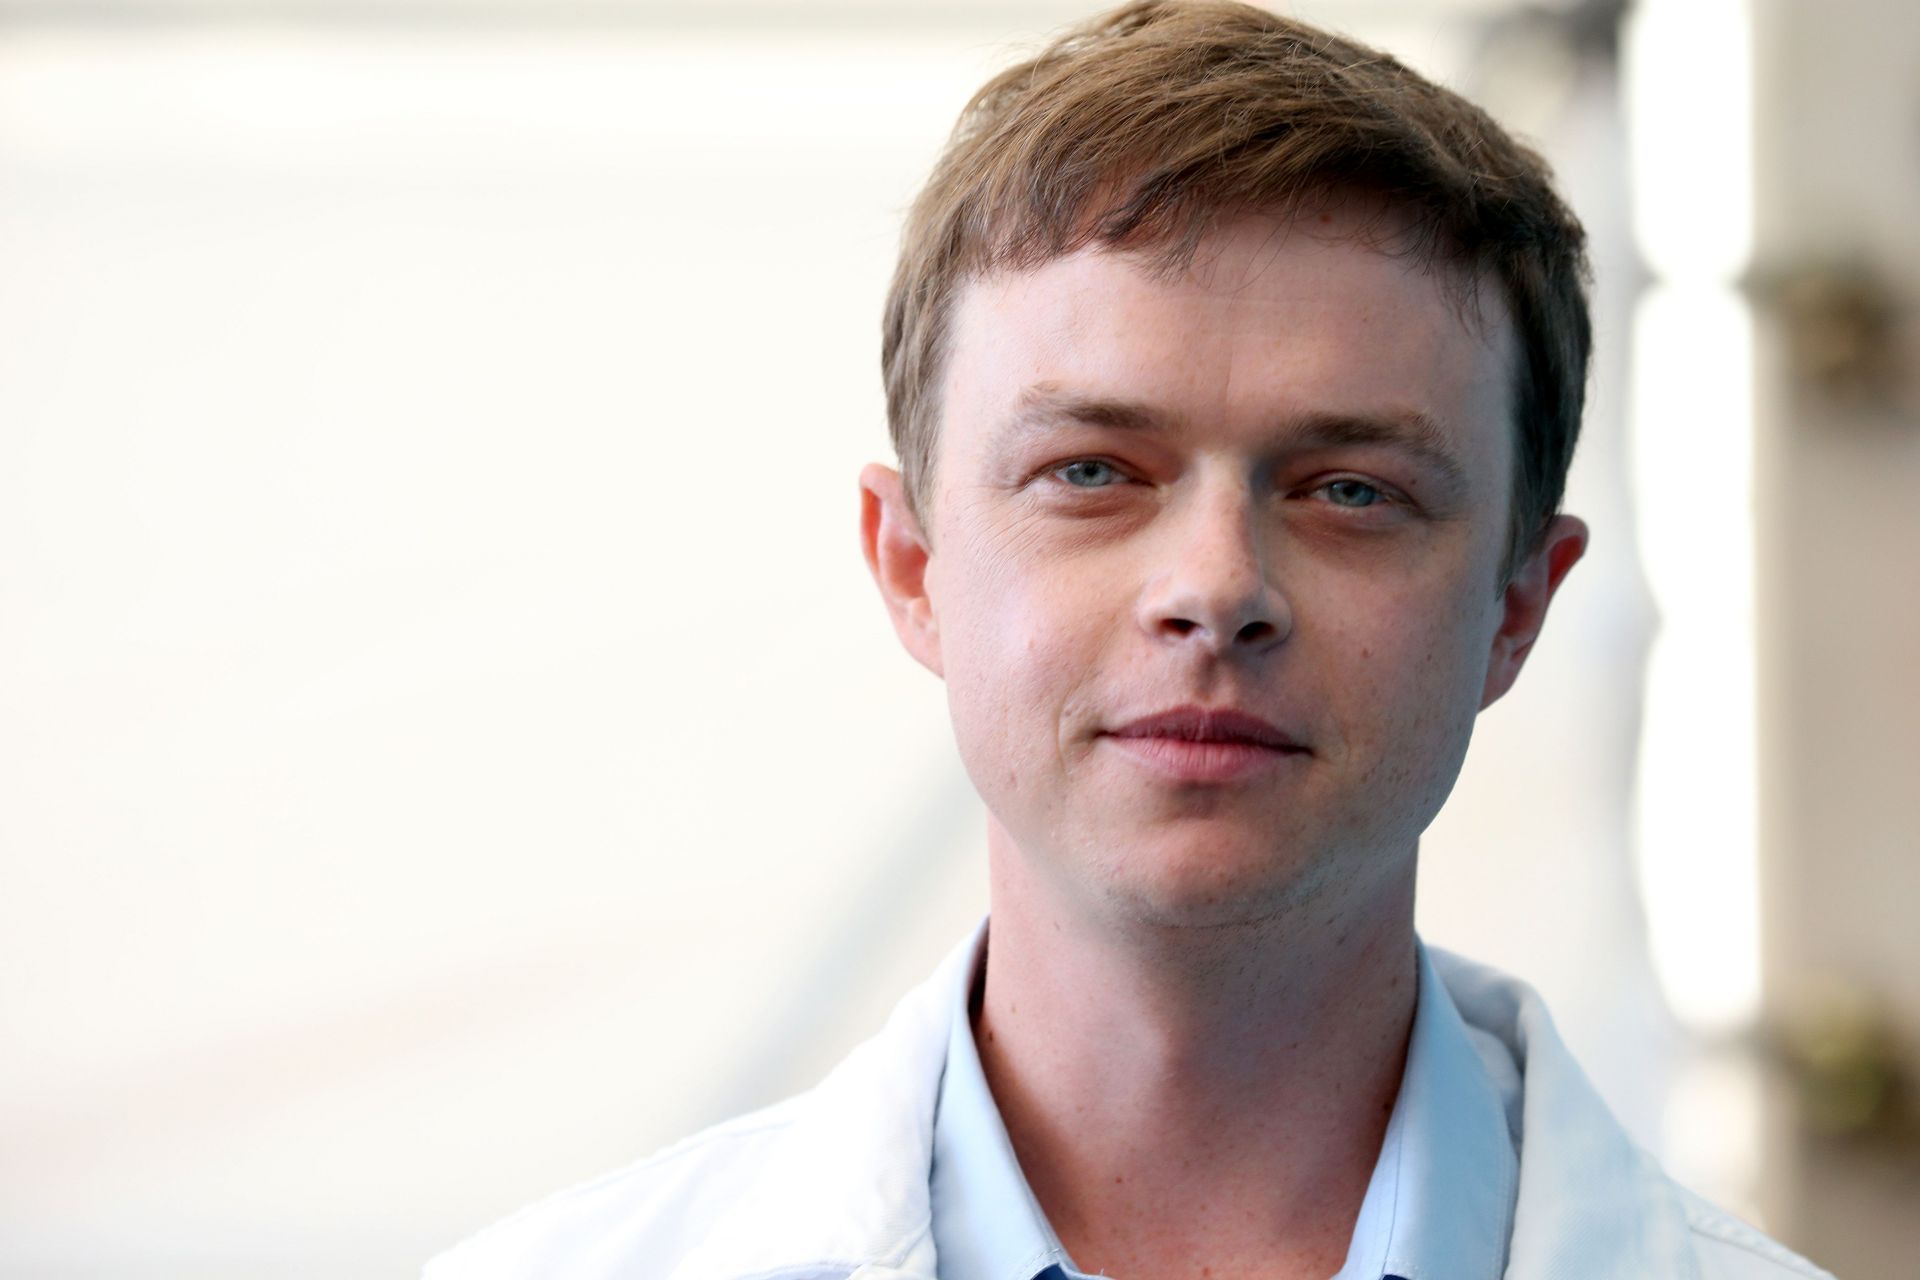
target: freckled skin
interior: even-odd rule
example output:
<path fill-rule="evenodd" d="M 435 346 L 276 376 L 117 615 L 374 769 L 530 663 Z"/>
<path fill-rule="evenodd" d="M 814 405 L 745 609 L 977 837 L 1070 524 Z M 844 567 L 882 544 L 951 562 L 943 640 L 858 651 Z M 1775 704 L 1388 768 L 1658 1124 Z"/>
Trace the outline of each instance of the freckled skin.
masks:
<path fill-rule="evenodd" d="M 1442 284 L 1388 255 L 1345 241 L 1249 221 L 1171 286 L 1112 254 L 1088 253 L 969 288 L 955 312 L 928 580 L 957 740 L 970 773 L 1013 845 L 1099 891 L 1112 909 L 1167 923 L 1214 924 L 1274 914 L 1323 873 L 1357 874 L 1369 860 L 1404 858 L 1453 785 L 1482 699 L 1501 602 L 1487 589 L 1505 525 L 1510 465 L 1506 346 L 1467 331 Z M 1271 424 L 1308 410 L 1386 411 L 1424 409 L 1449 428 L 1475 485 L 1462 502 L 1416 510 L 1342 509 L 1308 485 L 1332 474 L 1415 487 L 1424 477 L 1377 449 L 1336 450 L 1273 475 Z M 1185 702 L 1239 705 L 1274 722 L 1313 748 L 1310 762 L 1255 787 L 1178 789 L 1148 783 L 1099 736 L 1127 719 Z M 1016 392 L 1034 384 L 1063 384 L 1174 408 L 1186 430 L 1149 450 L 1110 430 L 1081 433 L 1009 456 L 992 445 Z M 1060 478 L 1031 472 L 1085 453 L 1124 463 L 1134 477 L 1112 494 L 1064 491 Z M 1217 634 L 1260 617 L 1276 627 L 1268 643 L 1237 644 Z M 1171 632 L 1173 618 L 1202 631 Z"/>

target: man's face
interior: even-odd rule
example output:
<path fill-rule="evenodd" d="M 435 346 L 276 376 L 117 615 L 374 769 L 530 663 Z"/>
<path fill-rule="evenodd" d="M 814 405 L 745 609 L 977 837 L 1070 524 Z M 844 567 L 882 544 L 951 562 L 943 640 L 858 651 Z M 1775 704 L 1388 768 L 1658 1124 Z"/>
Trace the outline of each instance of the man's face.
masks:
<path fill-rule="evenodd" d="M 945 679 L 960 754 L 991 815 L 996 848 L 1090 903 L 1162 923 L 1220 923 L 1272 917 L 1318 884 L 1409 873 L 1415 844 L 1455 782 L 1477 712 L 1510 685 L 1559 579 L 1584 546 L 1584 529 L 1563 517 L 1555 562 L 1538 557 L 1504 596 L 1495 591 L 1512 477 L 1510 321 L 1485 289 L 1486 319 L 1470 324 L 1454 292 L 1416 263 L 1355 240 L 1371 210 L 1332 204 L 1292 219 L 1246 218 L 1213 234 L 1184 274 L 1157 278 L 1139 258 L 1095 250 L 970 284 L 955 303 L 928 537 L 918 537 L 895 486 L 868 485 L 868 550 L 878 575 L 889 544 L 924 576 L 896 575 L 888 600 L 908 648 Z"/>

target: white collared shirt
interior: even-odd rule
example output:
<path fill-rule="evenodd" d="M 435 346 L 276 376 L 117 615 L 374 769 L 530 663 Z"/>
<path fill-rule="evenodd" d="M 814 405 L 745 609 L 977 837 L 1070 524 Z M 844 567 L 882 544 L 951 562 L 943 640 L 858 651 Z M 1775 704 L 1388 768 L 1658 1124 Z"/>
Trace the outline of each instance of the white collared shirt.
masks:
<path fill-rule="evenodd" d="M 939 1280 L 955 1265 L 936 1245 L 931 1201 L 936 1119 L 955 1021 L 985 925 L 950 953 L 933 977 L 903 997 L 885 1026 L 807 1093 L 712 1127 L 640 1162 L 542 1200 L 447 1251 L 428 1265 L 428 1280 Z M 1448 1079 L 1470 1078 L 1461 1044 L 1480 1057 L 1487 1087 L 1525 1120 L 1510 1232 L 1504 1242 L 1506 1280 L 1828 1280 L 1831 1276 L 1673 1182 L 1620 1129 L 1561 1041 L 1539 996 L 1522 982 L 1435 948 L 1424 948 L 1410 1065 L 1363 1210 L 1345 1276 L 1449 1280 L 1497 1273 L 1492 1235 L 1477 1208 L 1459 1215 L 1447 1182 L 1462 1144 L 1490 1140 L 1484 1106 L 1470 1100 L 1459 1116 Z M 1468 1270 L 1435 1272 L 1462 1257 Z M 1462 1164 L 1485 1167 L 1469 1150 Z"/>

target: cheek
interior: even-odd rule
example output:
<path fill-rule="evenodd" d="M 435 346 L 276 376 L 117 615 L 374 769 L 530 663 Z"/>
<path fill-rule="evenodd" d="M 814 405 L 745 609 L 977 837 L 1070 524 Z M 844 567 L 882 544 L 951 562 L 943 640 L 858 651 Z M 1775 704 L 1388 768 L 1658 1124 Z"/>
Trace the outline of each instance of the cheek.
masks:
<path fill-rule="evenodd" d="M 1462 591 L 1436 597 L 1426 592 L 1381 601 L 1378 609 L 1348 620 L 1351 629 L 1342 639 L 1342 646 L 1351 656 L 1349 692 L 1367 707 L 1357 715 L 1355 749 L 1398 771 L 1422 771 L 1432 766 L 1457 768 L 1477 712 L 1491 630 L 1484 614 L 1461 602 L 1469 596 Z"/>
<path fill-rule="evenodd" d="M 942 648 L 949 702 L 964 756 L 989 743 L 1002 761 L 1031 761 L 1054 752 L 1061 709 L 1099 663 L 1091 644 L 1098 634 L 1087 626 L 1085 610 L 1061 575 L 1024 571 L 1003 561 L 980 571 L 952 575 L 945 584 L 947 608 L 942 619 Z"/>

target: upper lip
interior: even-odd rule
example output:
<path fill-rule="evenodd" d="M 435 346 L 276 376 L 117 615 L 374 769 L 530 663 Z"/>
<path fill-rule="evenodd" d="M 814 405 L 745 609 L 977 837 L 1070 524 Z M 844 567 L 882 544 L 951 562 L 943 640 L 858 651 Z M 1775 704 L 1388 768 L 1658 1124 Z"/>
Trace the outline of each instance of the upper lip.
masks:
<path fill-rule="evenodd" d="M 1244 742 L 1279 749 L 1304 749 L 1304 745 L 1263 718 L 1231 708 L 1208 708 L 1195 705 L 1186 705 L 1137 719 L 1109 731 L 1112 736 L 1127 738 L 1146 737 L 1164 737 L 1198 741 Z"/>

